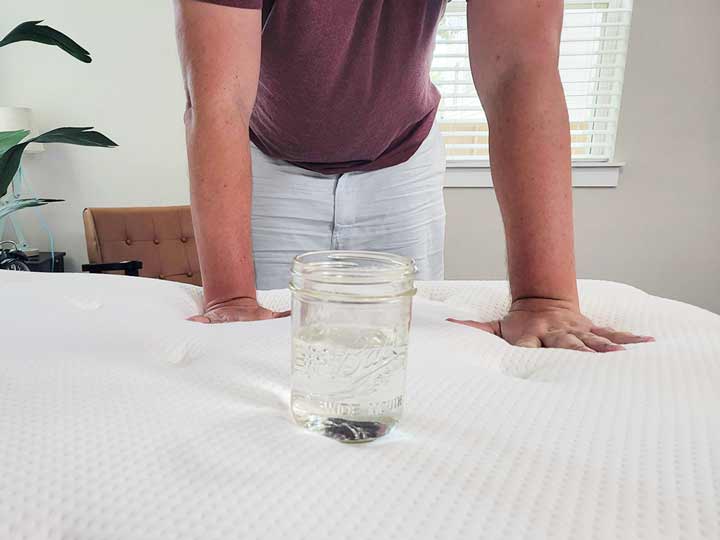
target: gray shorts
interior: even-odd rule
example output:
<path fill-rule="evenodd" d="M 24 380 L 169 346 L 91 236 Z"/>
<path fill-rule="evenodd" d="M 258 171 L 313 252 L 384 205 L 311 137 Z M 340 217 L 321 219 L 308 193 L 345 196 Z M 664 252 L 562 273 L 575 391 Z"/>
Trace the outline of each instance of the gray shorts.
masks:
<path fill-rule="evenodd" d="M 445 171 L 445 151 L 439 130 L 436 125 L 416 153 L 405 163 L 377 171 L 348 173 L 340 175 L 326 175 L 303 169 L 283 161 L 268 157 L 255 147 L 251 146 L 253 177 L 252 235 L 257 288 L 262 290 L 285 288 L 289 281 L 289 270 L 293 257 L 303 252 L 329 249 L 391 252 L 415 259 L 421 280 L 443 280 L 443 261 L 445 218 L 443 183 Z"/>

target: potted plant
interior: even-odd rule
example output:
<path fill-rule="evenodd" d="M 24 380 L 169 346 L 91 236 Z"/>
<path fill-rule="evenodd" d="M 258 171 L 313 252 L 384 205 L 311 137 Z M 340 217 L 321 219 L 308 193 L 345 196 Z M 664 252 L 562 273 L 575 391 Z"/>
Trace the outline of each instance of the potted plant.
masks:
<path fill-rule="evenodd" d="M 0 132 L 0 201 L 5 197 L 20 166 L 23 153 L 30 143 L 58 143 L 98 147 L 117 147 L 116 143 L 101 133 L 95 131 L 90 127 L 61 127 L 29 139 L 30 132 L 26 130 Z M 66 35 L 48 26 L 42 25 L 42 21 L 28 21 L 19 25 L 0 41 L 0 48 L 18 42 L 27 41 L 56 46 L 82 62 L 88 63 L 92 61 L 90 53 Z M 32 198 L 23 198 L 16 196 L 0 205 L 0 219 L 22 208 L 41 206 L 54 202 L 60 202 L 60 199 Z"/>

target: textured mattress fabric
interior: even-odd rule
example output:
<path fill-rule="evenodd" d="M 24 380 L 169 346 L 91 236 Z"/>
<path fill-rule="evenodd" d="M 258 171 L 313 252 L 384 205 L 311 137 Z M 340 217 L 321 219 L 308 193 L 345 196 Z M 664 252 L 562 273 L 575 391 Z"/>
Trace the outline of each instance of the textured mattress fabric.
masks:
<path fill-rule="evenodd" d="M 446 316 L 488 318 L 500 316 L 508 305 L 506 284 L 487 282 L 420 283 L 415 306 L 409 361 L 407 407 L 400 429 L 385 439 L 366 445 L 346 445 L 301 431 L 289 418 L 289 319 L 203 327 L 183 320 L 198 310 L 201 290 L 187 285 L 121 276 L 49 275 L 0 272 L 0 332 L 0 539 L 342 539 L 361 538 L 432 539 L 720 539 L 720 317 L 692 306 L 651 296 L 629 286 L 604 282 L 581 282 L 582 308 L 597 322 L 656 336 L 657 342 L 602 356 L 571 351 L 515 349 L 493 336 L 443 321 Z M 286 291 L 263 293 L 261 301 L 274 309 L 288 306 Z"/>

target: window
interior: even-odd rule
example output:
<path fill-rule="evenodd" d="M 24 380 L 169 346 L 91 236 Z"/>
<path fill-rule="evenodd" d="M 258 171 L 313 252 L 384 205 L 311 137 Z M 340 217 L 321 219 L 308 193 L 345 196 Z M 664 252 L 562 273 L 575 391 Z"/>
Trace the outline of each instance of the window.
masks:
<path fill-rule="evenodd" d="M 596 1 L 566 0 L 559 67 L 570 115 L 572 138 L 572 154 L 574 162 L 608 162 L 613 160 L 632 10 L 632 0 L 616 0 Z M 467 47 L 466 2 L 454 0 L 448 4 L 447 11 L 438 32 L 431 76 L 442 95 L 438 117 L 446 145 L 449 165 L 468 164 L 486 165 L 488 158 L 488 128 L 486 119 L 472 82 Z"/>

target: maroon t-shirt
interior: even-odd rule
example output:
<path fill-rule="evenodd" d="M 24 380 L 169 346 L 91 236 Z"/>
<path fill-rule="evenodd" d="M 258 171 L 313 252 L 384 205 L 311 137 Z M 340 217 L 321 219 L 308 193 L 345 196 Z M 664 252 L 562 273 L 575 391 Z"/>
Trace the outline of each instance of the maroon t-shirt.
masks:
<path fill-rule="evenodd" d="M 250 125 L 251 140 L 267 155 L 293 163 L 301 167 L 328 174 L 374 170 L 402 163 L 413 155 L 430 131 L 439 101 L 439 93 L 430 80 L 429 73 L 436 29 L 447 0 L 200 0 L 232 7 L 263 9 L 263 21 L 261 66 L 257 98 Z"/>

